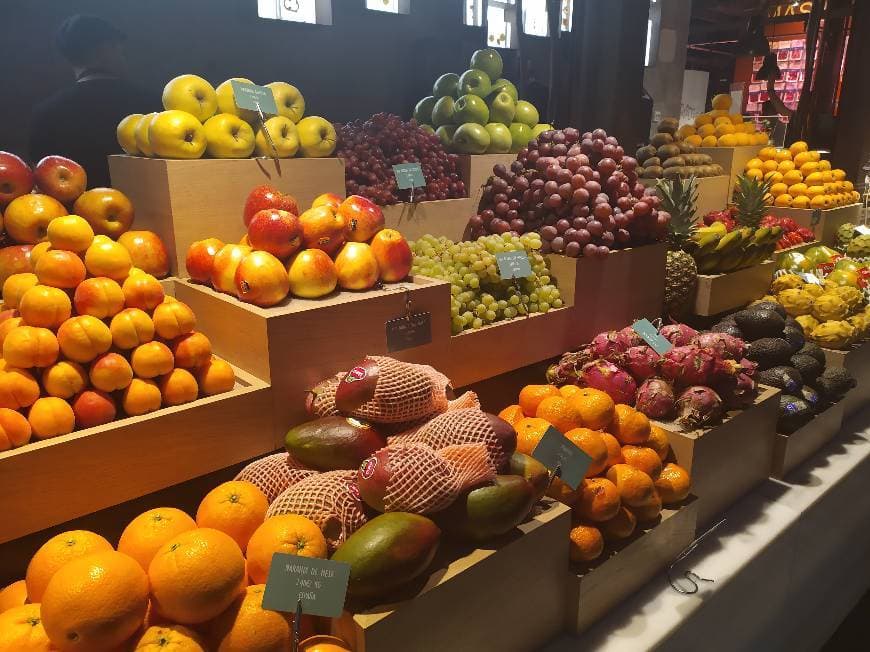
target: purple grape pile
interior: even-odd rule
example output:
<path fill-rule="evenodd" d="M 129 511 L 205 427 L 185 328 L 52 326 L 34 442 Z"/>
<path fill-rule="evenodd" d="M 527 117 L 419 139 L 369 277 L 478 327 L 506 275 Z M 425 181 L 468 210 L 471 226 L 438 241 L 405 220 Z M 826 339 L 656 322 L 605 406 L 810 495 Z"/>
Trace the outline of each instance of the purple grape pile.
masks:
<path fill-rule="evenodd" d="M 660 200 L 652 187 L 648 189 L 638 182 L 637 160 L 626 155 L 616 139 L 600 129 L 581 134 L 576 128 L 542 132 L 519 152 L 517 158 L 509 167 L 501 164 L 494 166 L 492 176 L 484 189 L 477 214 L 469 220 L 469 237 L 473 239 L 488 234 L 539 232 L 542 239 L 542 253 L 558 253 L 570 256 L 606 257 L 611 250 L 658 241 L 666 238 L 670 214 L 658 210 Z"/>
<path fill-rule="evenodd" d="M 401 163 L 420 162 L 426 187 L 414 189 L 413 198 L 415 202 L 459 198 L 467 196 L 465 186 L 457 171 L 458 155 L 446 153 L 438 137 L 425 131 L 413 122 L 405 122 L 395 115 L 379 112 L 366 121 L 358 120 L 336 126 L 338 133 L 337 157 L 345 160 L 346 193 L 362 195 L 380 206 L 409 201 L 411 192 L 398 189 L 392 166 Z"/>

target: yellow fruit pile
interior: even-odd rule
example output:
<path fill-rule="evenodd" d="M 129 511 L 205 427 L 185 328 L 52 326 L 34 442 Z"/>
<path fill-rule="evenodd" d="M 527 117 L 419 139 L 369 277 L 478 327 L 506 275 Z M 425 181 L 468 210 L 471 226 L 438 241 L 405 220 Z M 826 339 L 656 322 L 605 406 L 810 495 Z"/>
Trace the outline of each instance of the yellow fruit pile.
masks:
<path fill-rule="evenodd" d="M 827 209 L 860 202 L 860 194 L 855 190 L 851 181 L 846 180 L 846 172 L 841 169 L 832 169 L 830 162 L 822 159 L 818 151 L 808 149 L 807 142 L 798 141 L 785 148 L 764 147 L 759 153 L 758 157 L 748 161 L 745 167 L 745 174 L 759 180 L 764 179 L 771 183 L 770 191 L 775 206 L 808 209 Z"/>
<path fill-rule="evenodd" d="M 766 145 L 769 139 L 766 133 L 758 131 L 754 122 L 745 122 L 740 113 L 729 113 L 732 102 L 730 95 L 720 94 L 713 97 L 712 102 L 713 109 L 696 117 L 693 125 L 686 124 L 681 126 L 677 132 L 678 139 L 683 140 L 697 147 L 729 147 L 759 145 Z"/>

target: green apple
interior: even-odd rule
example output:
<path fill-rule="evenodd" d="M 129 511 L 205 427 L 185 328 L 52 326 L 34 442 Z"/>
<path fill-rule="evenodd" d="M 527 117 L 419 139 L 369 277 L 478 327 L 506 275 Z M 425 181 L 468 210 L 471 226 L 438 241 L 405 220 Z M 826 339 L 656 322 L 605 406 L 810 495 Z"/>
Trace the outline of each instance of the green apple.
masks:
<path fill-rule="evenodd" d="M 507 91 L 501 91 L 495 95 L 491 95 L 487 103 L 489 107 L 489 114 L 491 122 L 497 122 L 509 125 L 513 122 L 516 108 L 516 102 Z"/>
<path fill-rule="evenodd" d="M 436 102 L 436 98 L 432 96 L 427 96 L 420 100 L 416 105 L 413 113 L 413 117 L 417 122 L 419 124 L 426 124 L 432 122 L 432 111 Z"/>
<path fill-rule="evenodd" d="M 470 61 L 470 67 L 474 69 L 482 70 L 488 75 L 490 79 L 498 79 L 502 73 L 503 67 L 503 62 L 501 56 L 497 50 L 490 48 L 474 51 Z"/>
<path fill-rule="evenodd" d="M 531 103 L 520 99 L 516 104 L 515 120 L 531 127 L 533 127 L 539 123 L 539 112 Z"/>
<path fill-rule="evenodd" d="M 443 96 L 435 104 L 432 110 L 431 122 L 436 128 L 443 125 L 452 123 L 454 118 L 454 99 L 450 96 Z"/>
<path fill-rule="evenodd" d="M 512 145 L 512 136 L 510 131 L 507 126 L 500 122 L 490 122 L 484 128 L 489 132 L 490 138 L 490 144 L 485 153 L 506 153 L 510 152 Z"/>
<path fill-rule="evenodd" d="M 435 131 L 445 149 L 449 151 L 453 151 L 453 145 L 452 140 L 457 127 L 454 125 L 450 124 L 438 127 Z"/>
<path fill-rule="evenodd" d="M 465 123 L 456 128 L 453 138 L 453 145 L 455 150 L 461 153 L 474 154 L 481 154 L 485 153 L 490 145 L 490 134 L 484 126 L 474 123 Z"/>
<path fill-rule="evenodd" d="M 483 71 L 475 69 L 465 71 L 460 77 L 458 91 L 459 95 L 469 94 L 473 94 L 481 97 L 485 97 L 490 93 L 491 83 L 489 76 Z"/>
<path fill-rule="evenodd" d="M 462 96 L 454 102 L 454 116 L 453 123 L 460 124 L 473 122 L 482 125 L 489 123 L 489 110 L 485 101 L 480 97 L 470 94 Z"/>
<path fill-rule="evenodd" d="M 518 92 L 516 86 L 508 80 L 503 78 L 499 78 L 491 84 L 491 94 L 495 94 L 502 91 L 507 91 L 515 102 L 518 100 Z"/>
<path fill-rule="evenodd" d="M 552 125 L 545 123 L 539 123 L 532 128 L 532 138 L 537 138 L 539 134 L 540 134 L 546 131 L 554 130 L 554 127 Z"/>
<path fill-rule="evenodd" d="M 435 130 L 432 125 L 428 124 L 420 124 L 419 127 L 425 131 L 430 134 L 435 134 Z"/>
<path fill-rule="evenodd" d="M 433 96 L 437 99 L 447 96 L 456 97 L 459 81 L 459 76 L 455 73 L 447 73 L 440 76 L 435 82 L 433 88 Z"/>
<path fill-rule="evenodd" d="M 296 125 L 299 142 L 299 151 L 303 157 L 313 158 L 318 157 L 329 157 L 333 152 L 337 142 L 337 135 L 332 123 L 320 116 L 308 116 L 300 120 Z"/>
<path fill-rule="evenodd" d="M 519 151 L 528 144 L 532 137 L 532 133 L 531 129 L 526 123 L 514 122 L 510 125 L 509 129 L 512 139 L 512 145 L 510 151 L 515 153 Z"/>

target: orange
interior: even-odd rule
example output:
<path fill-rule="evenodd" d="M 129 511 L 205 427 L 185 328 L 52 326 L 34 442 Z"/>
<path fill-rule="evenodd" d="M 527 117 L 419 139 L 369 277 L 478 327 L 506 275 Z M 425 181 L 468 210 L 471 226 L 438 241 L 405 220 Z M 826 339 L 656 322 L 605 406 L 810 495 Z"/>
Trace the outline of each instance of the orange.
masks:
<path fill-rule="evenodd" d="M 212 644 L 212 649 L 222 652 L 281 651 L 290 649 L 292 638 L 291 615 L 265 609 L 262 605 L 265 588 L 264 583 L 246 587 L 244 593 L 238 596 L 228 609 L 210 623 L 209 638 Z M 314 634 L 313 620 L 310 616 L 303 616 L 300 631 L 300 638 Z"/>
<path fill-rule="evenodd" d="M 206 396 L 214 395 L 226 392 L 232 390 L 235 386 L 235 373 L 232 366 L 222 359 L 212 356 L 209 362 L 195 370 L 196 379 L 201 393 Z"/>
<path fill-rule="evenodd" d="M 51 365 L 57 360 L 59 352 L 58 339 L 52 331 L 46 328 L 29 326 L 17 326 L 10 331 L 3 342 L 3 357 L 9 366 L 25 369 L 32 367 L 47 367 Z"/>
<path fill-rule="evenodd" d="M 122 644 L 134 634 L 142 624 L 147 610 L 149 588 L 148 577 L 136 561 L 125 554 L 110 550 L 96 553 L 71 561 L 56 572 L 48 584 L 41 603 L 41 612 L 46 632 L 54 645 L 64 650 L 106 650 Z"/>
<path fill-rule="evenodd" d="M 279 552 L 314 558 L 327 558 L 327 544 L 324 536 L 318 526 L 308 518 L 294 514 L 284 514 L 269 518 L 258 527 L 251 536 L 246 549 L 248 574 L 252 581 L 258 585 L 266 582 L 273 553 Z"/>
<path fill-rule="evenodd" d="M 513 426 L 517 434 L 517 451 L 523 453 L 530 455 L 540 441 L 544 434 L 551 424 L 544 419 L 531 417 L 527 417 L 522 419 Z M 0 384 L 2 384 L 2 377 L 0 377 Z"/>
<path fill-rule="evenodd" d="M 564 433 L 565 437 L 575 445 L 586 453 L 592 460 L 587 470 L 586 475 L 587 478 L 598 474 L 605 470 L 608 457 L 608 452 L 606 444 L 598 432 L 585 428 L 574 428 Z"/>
<path fill-rule="evenodd" d="M 573 396 L 581 392 L 581 388 L 575 385 L 565 385 L 561 387 L 560 386 L 559 391 L 560 395 L 564 398 L 569 399 Z"/>
<path fill-rule="evenodd" d="M 198 624 L 214 618 L 228 607 L 245 587 L 245 561 L 240 549 L 232 538 L 220 531 L 209 528 L 199 528 L 178 534 L 160 547 L 149 565 L 148 575 L 151 583 L 152 598 L 159 613 L 169 619 L 180 624 Z"/>
<path fill-rule="evenodd" d="M 605 429 L 612 421 L 614 414 L 614 402 L 608 394 L 600 390 L 592 388 L 581 388 L 579 392 L 570 397 L 570 405 L 579 415 L 583 426 L 595 430 Z"/>
<path fill-rule="evenodd" d="M 623 503 L 628 507 L 645 505 L 649 502 L 655 491 L 652 479 L 645 473 L 627 464 L 616 464 L 607 471 L 607 478 L 616 485 Z"/>
<path fill-rule="evenodd" d="M 86 251 L 93 241 L 94 235 L 93 229 L 85 219 L 77 215 L 69 215 L 58 217 L 49 222 L 47 229 L 47 237 L 53 249 L 65 250 L 78 253 Z"/>
<path fill-rule="evenodd" d="M 40 604 L 23 604 L 7 610 L 0 614 L 0 652 L 50 652 L 53 648 L 45 631 L 42 621 Z"/>
<path fill-rule="evenodd" d="M 73 300 L 77 313 L 81 315 L 90 315 L 102 319 L 112 317 L 121 311 L 124 307 L 124 295 L 120 285 L 114 280 L 104 277 L 87 278 L 75 290 Z"/>
<path fill-rule="evenodd" d="M 38 284 L 38 277 L 31 272 L 13 274 L 6 278 L 2 286 L 2 296 L 5 309 L 18 309 L 21 298 L 27 291 Z"/>
<path fill-rule="evenodd" d="M 518 401 L 526 417 L 535 417 L 538 406 L 545 398 L 549 397 L 560 396 L 559 389 L 552 385 L 527 385 L 520 390 Z"/>
<path fill-rule="evenodd" d="M 614 411 L 614 418 L 607 430 L 622 444 L 644 444 L 649 438 L 651 429 L 649 419 L 642 413 L 628 405 L 616 404 Z"/>
<path fill-rule="evenodd" d="M 316 635 L 301 641 L 299 648 L 299 652 L 351 652 L 351 648 L 341 639 L 333 636 L 323 635 Z"/>
<path fill-rule="evenodd" d="M 22 579 L 9 584 L 0 591 L 0 614 L 14 607 L 20 606 L 26 603 L 27 599 L 26 581 Z"/>
<path fill-rule="evenodd" d="M 690 477 L 687 471 L 678 465 L 673 463 L 667 463 L 659 476 L 655 481 L 655 487 L 660 496 L 663 503 L 668 504 L 678 503 L 685 499 L 688 495 L 690 487 Z"/>
<path fill-rule="evenodd" d="M 558 501 L 570 506 L 575 503 L 579 496 L 579 486 L 577 491 L 573 489 L 559 478 L 555 477 L 547 490 L 546 489 L 545 495 Z"/>
<path fill-rule="evenodd" d="M 600 530 L 593 526 L 581 524 L 572 528 L 569 535 L 570 541 L 570 560 L 574 563 L 594 560 L 602 554 L 604 546 L 604 541 Z"/>
<path fill-rule="evenodd" d="M 658 453 L 652 448 L 644 446 L 627 445 L 622 447 L 622 453 L 625 463 L 644 472 L 654 480 L 658 477 L 662 470 L 662 461 L 659 457 Z"/>
<path fill-rule="evenodd" d="M 152 317 L 155 330 L 159 337 L 170 340 L 191 332 L 196 328 L 196 316 L 187 304 L 177 301 L 169 303 L 162 303 L 154 309 Z"/>
<path fill-rule="evenodd" d="M 621 447 L 618 441 L 612 434 L 605 432 L 601 432 L 600 435 L 607 448 L 608 454 L 606 463 L 607 469 L 615 464 L 623 463 L 622 452 Z"/>
<path fill-rule="evenodd" d="M 521 406 L 517 405 L 511 405 L 499 411 L 498 416 L 505 421 L 514 426 L 522 419 L 525 417 Z"/>
<path fill-rule="evenodd" d="M 243 551 L 246 549 L 248 542 L 255 530 L 263 524 L 268 506 L 268 500 L 261 490 L 248 481 L 227 481 L 211 490 L 201 501 L 196 514 L 196 522 L 199 527 L 213 528 L 221 531 L 232 537 Z"/>
<path fill-rule="evenodd" d="M 650 435 L 645 445 L 654 450 L 658 455 L 661 461 L 665 461 L 670 451 L 669 440 L 666 430 L 658 425 L 651 423 L 650 430 Z"/>
<path fill-rule="evenodd" d="M 636 526 L 637 520 L 633 513 L 627 507 L 620 507 L 614 517 L 607 521 L 600 523 L 599 526 L 606 541 L 616 541 L 630 537 L 634 532 Z"/>
<path fill-rule="evenodd" d="M 150 341 L 137 346 L 131 354 L 131 366 L 137 377 L 142 378 L 151 378 L 170 373 L 174 367 L 174 356 L 166 345 L 158 341 Z"/>
<path fill-rule="evenodd" d="M 545 398 L 539 403 L 535 417 L 544 419 L 563 433 L 580 426 L 579 416 L 575 411 L 571 409 L 569 402 L 563 396 L 558 395 Z"/>
<path fill-rule="evenodd" d="M 43 371 L 42 378 L 43 387 L 48 395 L 66 399 L 70 399 L 88 386 L 88 375 L 82 366 L 74 362 L 62 360 L 47 368 Z"/>
<path fill-rule="evenodd" d="M 35 400 L 28 413 L 28 418 L 32 431 L 33 436 L 38 439 L 43 439 L 71 433 L 75 427 L 75 415 L 69 403 L 63 399 L 55 397 L 43 397 Z"/>
<path fill-rule="evenodd" d="M 30 406 L 40 397 L 40 387 L 34 376 L 25 370 L 8 367 L 0 376 L 0 407 L 12 409 L 18 409 Z"/>
<path fill-rule="evenodd" d="M 77 362 L 83 363 L 90 362 L 99 355 L 108 351 L 112 344 L 112 334 L 108 326 L 99 319 L 89 315 L 73 317 L 62 324 L 58 330 L 57 339 L 61 350 L 66 357 Z"/>
<path fill-rule="evenodd" d="M 117 313 L 110 322 L 110 332 L 114 346 L 120 349 L 131 349 L 153 340 L 155 328 L 150 316 L 139 308 L 127 308 Z"/>
<path fill-rule="evenodd" d="M 606 521 L 615 517 L 621 505 L 621 501 L 618 490 L 614 484 L 605 478 L 589 478 L 584 480 L 578 489 L 579 495 L 573 506 L 574 513 L 581 518 L 596 522 Z"/>
<path fill-rule="evenodd" d="M 27 593 L 31 602 L 41 602 L 44 591 L 49 581 L 56 571 L 70 561 L 92 553 L 112 550 L 111 544 L 104 538 L 96 533 L 84 530 L 71 530 L 56 535 L 44 543 L 37 551 L 29 562 L 26 573 Z"/>
<path fill-rule="evenodd" d="M 27 419 L 20 413 L 15 410 L 6 407 L 0 408 L 0 452 L 21 446 L 29 442 L 31 437 L 32 431 L 31 427 Z M 2 610 L 2 594 L 0 594 L 0 610 Z"/>
<path fill-rule="evenodd" d="M 638 522 L 644 523 L 652 521 L 659 517 L 662 507 L 662 501 L 658 493 L 654 491 L 649 499 L 640 504 L 628 507 L 636 517 Z"/>
<path fill-rule="evenodd" d="M 132 651 L 136 652 L 207 652 L 208 648 L 203 638 L 193 630 L 181 625 L 169 624 L 168 625 L 148 627 L 138 640 Z"/>
<path fill-rule="evenodd" d="M 124 529 L 118 543 L 117 549 L 135 559 L 146 572 L 153 558 L 157 552 L 165 543 L 179 534 L 197 528 L 196 522 L 188 514 L 178 509 L 170 507 L 162 507 L 146 511 L 133 519 Z"/>
<path fill-rule="evenodd" d="M 193 401 L 198 397 L 199 391 L 196 379 L 190 372 L 185 369 L 178 368 L 171 371 L 160 379 L 159 386 L 161 392 L 163 405 L 170 406 L 175 405 L 179 405 Z"/>

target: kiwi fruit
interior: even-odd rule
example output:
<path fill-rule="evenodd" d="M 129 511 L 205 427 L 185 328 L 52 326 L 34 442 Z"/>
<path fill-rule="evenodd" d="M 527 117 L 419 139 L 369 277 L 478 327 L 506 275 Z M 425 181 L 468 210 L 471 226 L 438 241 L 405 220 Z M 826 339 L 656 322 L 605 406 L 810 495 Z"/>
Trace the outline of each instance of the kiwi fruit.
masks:
<path fill-rule="evenodd" d="M 646 163 L 647 159 L 656 155 L 656 149 L 653 145 L 648 145 L 638 149 L 636 153 L 636 158 L 638 162 L 642 164 Z"/>
<path fill-rule="evenodd" d="M 658 156 L 654 156 L 647 159 L 644 163 L 644 167 L 657 166 L 661 166 L 661 160 Z"/>
<path fill-rule="evenodd" d="M 695 146 L 683 140 L 684 141 L 679 141 L 678 146 L 682 154 L 691 154 L 695 152 Z"/>
<path fill-rule="evenodd" d="M 680 178 L 680 171 L 684 168 L 680 167 L 670 167 L 663 170 L 663 176 L 668 179 Z"/>
<path fill-rule="evenodd" d="M 644 168 L 644 172 L 642 175 L 638 175 L 642 178 L 661 178 L 663 173 L 663 168 L 659 166 L 648 166 Z"/>
<path fill-rule="evenodd" d="M 677 131 L 679 127 L 677 119 L 668 117 L 661 120 L 656 130 L 660 133 L 668 133 L 674 135 Z"/>
<path fill-rule="evenodd" d="M 662 167 L 666 169 L 673 167 L 682 167 L 687 164 L 686 160 L 681 156 L 675 156 L 669 158 L 663 162 Z"/>
<path fill-rule="evenodd" d="M 680 156 L 680 151 L 678 146 L 673 144 L 666 144 L 658 147 L 657 153 L 658 157 L 664 160 L 676 156 Z"/>
<path fill-rule="evenodd" d="M 673 136 L 669 133 L 660 132 L 656 134 L 652 137 L 650 141 L 652 146 L 659 147 L 672 143 L 673 143 Z M 677 153 L 679 153 L 678 148 L 677 149 Z"/>

